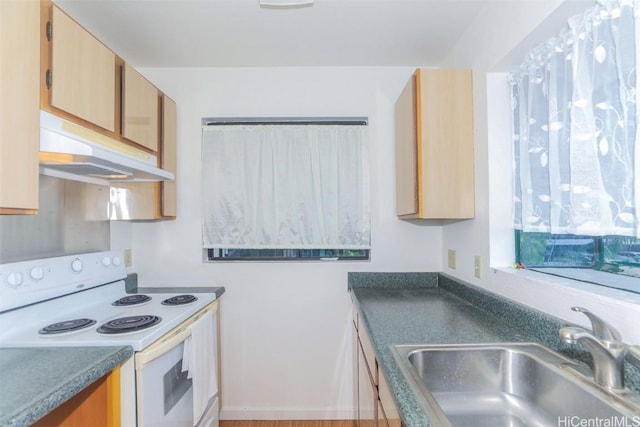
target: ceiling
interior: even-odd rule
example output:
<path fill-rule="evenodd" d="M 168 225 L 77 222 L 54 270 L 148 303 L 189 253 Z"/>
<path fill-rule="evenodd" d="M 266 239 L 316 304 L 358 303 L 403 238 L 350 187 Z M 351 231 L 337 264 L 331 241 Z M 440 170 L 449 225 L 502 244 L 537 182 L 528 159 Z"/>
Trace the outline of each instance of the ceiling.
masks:
<path fill-rule="evenodd" d="M 485 9 L 518 2 L 538 3 L 551 0 L 316 0 L 312 6 L 281 9 L 260 7 L 258 0 L 54 0 L 58 5 L 124 59 L 136 67 L 183 67 L 364 66 L 440 66 L 465 32 Z"/>

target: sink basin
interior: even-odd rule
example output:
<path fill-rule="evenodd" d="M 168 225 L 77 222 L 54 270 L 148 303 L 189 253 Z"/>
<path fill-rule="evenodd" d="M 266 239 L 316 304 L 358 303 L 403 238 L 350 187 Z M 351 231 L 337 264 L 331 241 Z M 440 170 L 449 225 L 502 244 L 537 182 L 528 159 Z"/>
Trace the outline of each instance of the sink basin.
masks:
<path fill-rule="evenodd" d="M 578 372 L 582 368 L 563 356 L 540 345 L 531 343 L 508 344 L 395 346 L 391 349 L 402 371 L 425 410 L 430 414 L 436 425 L 481 427 L 520 426 L 599 425 L 595 424 L 575 424 L 576 420 L 614 419 L 623 423 L 610 425 L 638 425 L 633 422 L 640 422 L 640 408 L 627 395 L 623 396 L 609 392 Z"/>

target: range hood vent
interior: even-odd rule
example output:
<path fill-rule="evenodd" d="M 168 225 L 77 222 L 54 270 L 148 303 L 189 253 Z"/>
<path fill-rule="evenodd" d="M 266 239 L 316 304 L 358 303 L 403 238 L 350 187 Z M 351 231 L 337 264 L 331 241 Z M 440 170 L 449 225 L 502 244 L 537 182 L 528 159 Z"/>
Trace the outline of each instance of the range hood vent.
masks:
<path fill-rule="evenodd" d="M 173 180 L 174 174 L 157 167 L 157 157 L 145 151 L 132 147 L 41 110 L 40 115 L 40 173 L 49 176 L 103 185 L 108 185 L 112 181 L 131 182 L 147 182 Z"/>

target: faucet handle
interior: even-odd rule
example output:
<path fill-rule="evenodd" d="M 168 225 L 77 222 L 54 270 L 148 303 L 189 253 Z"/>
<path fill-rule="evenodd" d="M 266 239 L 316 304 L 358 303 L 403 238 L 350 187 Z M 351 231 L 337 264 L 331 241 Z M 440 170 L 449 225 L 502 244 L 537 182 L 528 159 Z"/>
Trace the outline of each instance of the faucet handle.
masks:
<path fill-rule="evenodd" d="M 600 340 L 608 343 L 619 344 L 622 342 L 622 337 L 619 331 L 614 327 L 606 322 L 602 319 L 585 308 L 575 306 L 571 308 L 573 311 L 583 313 L 589 318 L 592 325 L 593 334 Z"/>

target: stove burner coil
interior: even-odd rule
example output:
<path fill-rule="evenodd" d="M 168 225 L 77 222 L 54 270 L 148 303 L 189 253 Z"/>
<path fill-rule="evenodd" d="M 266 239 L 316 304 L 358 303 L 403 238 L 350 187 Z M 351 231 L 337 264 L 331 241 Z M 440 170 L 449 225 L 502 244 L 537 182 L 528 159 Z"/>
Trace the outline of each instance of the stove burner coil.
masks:
<path fill-rule="evenodd" d="M 57 334 L 74 331 L 86 328 L 96 323 L 96 320 L 84 318 L 79 318 L 81 319 L 76 319 L 59 322 L 48 325 L 38 331 L 39 334 L 48 335 L 53 334 Z"/>
<path fill-rule="evenodd" d="M 171 297 L 162 301 L 160 304 L 170 306 L 176 306 L 188 304 L 197 301 L 197 297 L 193 295 L 186 294 L 184 295 L 179 295 Z"/>
<path fill-rule="evenodd" d="M 148 295 L 140 294 L 134 294 L 123 297 L 112 303 L 112 305 L 117 306 L 128 306 L 141 304 L 149 301 L 152 299 Z"/>
<path fill-rule="evenodd" d="M 149 315 L 137 315 L 135 316 L 131 316 L 119 318 L 109 321 L 100 326 L 97 330 L 98 333 L 107 334 L 115 334 L 138 331 L 151 327 L 157 324 L 162 320 L 159 316 Z"/>

